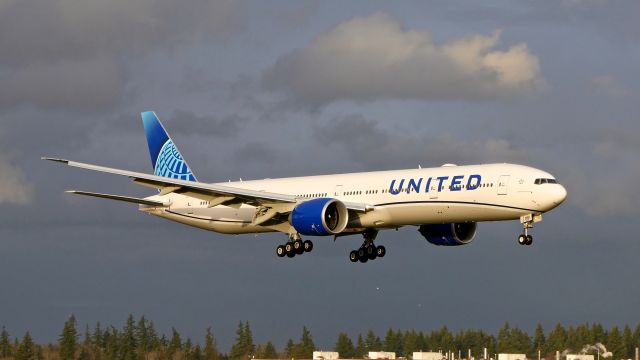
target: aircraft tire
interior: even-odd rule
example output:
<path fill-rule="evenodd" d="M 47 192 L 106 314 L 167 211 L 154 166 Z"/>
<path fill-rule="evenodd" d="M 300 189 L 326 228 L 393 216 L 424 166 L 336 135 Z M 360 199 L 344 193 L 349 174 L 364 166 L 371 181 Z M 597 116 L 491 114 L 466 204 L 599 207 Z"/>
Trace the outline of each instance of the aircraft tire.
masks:
<path fill-rule="evenodd" d="M 350 261 L 356 263 L 354 262 L 358 262 L 359 258 L 358 253 L 358 251 L 354 250 L 350 252 L 349 257 Z"/>
<path fill-rule="evenodd" d="M 366 254 L 363 256 L 359 257 L 359 261 L 362 263 L 366 263 L 369 259 L 367 255 Z"/>
<path fill-rule="evenodd" d="M 285 245 L 285 247 L 286 255 L 290 258 L 294 257 L 296 253 L 294 248 L 293 243 L 290 242 Z"/>
<path fill-rule="evenodd" d="M 311 252 L 313 249 L 313 242 L 309 240 L 305 240 L 303 244 L 304 251 L 307 252 Z"/>
<path fill-rule="evenodd" d="M 532 245 L 533 241 L 533 237 L 531 235 L 527 235 L 526 238 L 526 245 Z"/>
<path fill-rule="evenodd" d="M 383 246 L 378 246 L 376 249 L 377 257 L 383 258 L 386 254 L 386 248 Z"/>
<path fill-rule="evenodd" d="M 302 240 L 297 240 L 293 242 L 293 244 L 294 250 L 296 254 L 300 254 L 304 253 L 304 245 Z"/>
<path fill-rule="evenodd" d="M 279 245 L 276 250 L 276 253 L 278 257 L 284 257 L 286 254 L 286 250 L 284 245 Z"/>
<path fill-rule="evenodd" d="M 520 234 L 518 238 L 518 244 L 523 245 L 525 245 L 527 242 L 527 238 L 524 234 Z"/>
<path fill-rule="evenodd" d="M 369 260 L 375 260 L 377 256 L 377 251 L 375 246 L 373 245 L 369 245 L 366 249 L 367 256 Z"/>

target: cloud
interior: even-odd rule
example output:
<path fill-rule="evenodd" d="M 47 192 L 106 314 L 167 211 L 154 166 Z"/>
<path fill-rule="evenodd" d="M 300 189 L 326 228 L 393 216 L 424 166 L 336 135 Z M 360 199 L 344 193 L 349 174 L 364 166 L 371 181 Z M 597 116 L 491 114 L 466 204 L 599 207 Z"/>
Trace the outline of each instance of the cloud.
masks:
<path fill-rule="evenodd" d="M 26 180 L 26 178 L 22 170 L 10 163 L 5 157 L 0 154 L 0 204 L 5 203 L 10 203 L 22 205 L 28 204 L 31 200 L 32 196 L 32 187 Z"/>
<path fill-rule="evenodd" d="M 197 134 L 202 135 L 208 135 L 223 138 L 235 138 L 239 134 L 242 124 L 246 123 L 248 119 L 235 114 L 219 117 L 207 115 L 203 116 L 198 115 L 190 111 L 182 110 L 176 110 L 171 117 L 171 122 L 180 122 L 180 125 L 174 125 L 174 132 L 179 133 L 183 133 L 189 135 Z"/>
<path fill-rule="evenodd" d="M 239 26 L 240 3 L 229 0 L 210 2 L 197 2 L 188 6 L 168 0 L 112 1 L 89 0 L 85 1 L 65 0 L 53 0 L 45 2 L 26 0 L 4 2 L 0 8 L 0 46 L 3 50 L 0 60 L 0 79 L 4 90 L 0 91 L 0 103 L 3 107 L 29 105 L 48 109 L 79 110 L 102 110 L 121 101 L 127 88 L 127 67 L 133 59 L 138 59 L 158 49 L 166 50 L 196 41 L 211 39 L 231 32 Z"/>
<path fill-rule="evenodd" d="M 429 32 L 421 30 L 406 30 L 399 20 L 385 13 L 379 12 L 367 17 L 357 17 L 342 23 L 315 38 L 309 45 L 282 57 L 263 74 L 263 83 L 266 88 L 285 92 L 309 105 L 318 106 L 341 100 L 368 101 L 382 98 L 432 100 L 471 100 L 503 97 L 538 89 L 543 82 L 537 57 L 529 49 L 525 43 L 517 44 L 503 50 L 498 49 L 501 31 L 496 31 L 491 35 L 476 34 L 442 44 L 436 44 Z"/>
<path fill-rule="evenodd" d="M 418 134 L 410 134 L 400 131 L 396 132 L 385 129 L 377 121 L 365 118 L 361 115 L 348 115 L 331 120 L 327 124 L 317 125 L 314 133 L 318 141 L 326 146 L 331 145 L 340 147 L 336 151 L 344 154 L 367 168 L 378 169 L 385 164 L 393 164 L 393 168 L 401 166 L 438 166 L 445 163 L 454 163 L 465 164 L 487 162 L 504 162 L 508 161 L 521 162 L 526 160 L 527 156 L 524 151 L 513 146 L 508 140 L 492 138 L 469 141 L 447 135 L 434 137 Z"/>
<path fill-rule="evenodd" d="M 609 97 L 616 98 L 623 97 L 627 95 L 627 91 L 620 85 L 617 82 L 611 75 L 599 75 L 601 76 L 596 76 L 591 79 L 591 87 L 596 91 Z"/>

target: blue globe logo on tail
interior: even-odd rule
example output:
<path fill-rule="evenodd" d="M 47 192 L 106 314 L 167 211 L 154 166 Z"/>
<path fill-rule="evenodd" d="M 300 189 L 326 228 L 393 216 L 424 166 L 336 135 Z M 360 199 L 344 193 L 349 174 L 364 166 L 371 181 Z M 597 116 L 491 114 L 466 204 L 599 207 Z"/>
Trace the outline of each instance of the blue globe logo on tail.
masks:
<path fill-rule="evenodd" d="M 197 181 L 194 175 L 183 157 L 157 117 L 155 113 L 151 111 L 141 113 L 141 115 L 147 141 L 152 164 L 155 175 L 165 177 L 189 181 Z"/>
<path fill-rule="evenodd" d="M 154 171 L 154 175 L 183 180 L 194 181 L 196 180 L 188 166 L 177 149 L 172 140 L 168 139 L 159 152 Z"/>

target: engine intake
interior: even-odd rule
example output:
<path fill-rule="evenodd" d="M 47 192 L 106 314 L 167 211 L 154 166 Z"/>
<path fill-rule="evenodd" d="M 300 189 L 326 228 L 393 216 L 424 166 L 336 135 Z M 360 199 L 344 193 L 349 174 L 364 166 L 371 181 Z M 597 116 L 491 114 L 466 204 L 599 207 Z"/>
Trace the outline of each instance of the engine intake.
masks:
<path fill-rule="evenodd" d="M 475 235 L 477 227 L 477 223 L 473 222 L 469 222 L 465 223 L 457 223 L 439 224 L 421 225 L 418 231 L 429 243 L 440 246 L 454 246 L 465 245 L 471 242 Z"/>
<path fill-rule="evenodd" d="M 303 202 L 296 206 L 291 213 L 290 222 L 292 225 L 300 234 L 314 236 L 322 236 L 338 234 L 344 230 L 348 221 L 348 211 L 345 205 L 339 200 L 330 198 L 319 198 Z"/>

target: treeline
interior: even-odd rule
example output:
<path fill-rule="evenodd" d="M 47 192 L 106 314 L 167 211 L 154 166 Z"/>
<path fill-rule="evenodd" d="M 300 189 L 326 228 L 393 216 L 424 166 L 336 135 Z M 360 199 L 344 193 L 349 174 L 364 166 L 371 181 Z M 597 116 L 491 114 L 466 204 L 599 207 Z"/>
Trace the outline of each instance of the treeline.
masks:
<path fill-rule="evenodd" d="M 220 352 L 212 328 L 206 329 L 203 344 L 184 337 L 173 327 L 168 335 L 157 333 L 153 322 L 143 317 L 136 319 L 130 314 L 121 330 L 111 325 L 103 328 L 99 322 L 92 328 L 86 326 L 83 334 L 78 331 L 76 318 L 72 315 L 65 323 L 56 344 L 36 344 L 28 331 L 20 338 L 12 338 L 4 326 L 0 334 L 0 359 L 7 360 L 223 360 L 270 359 L 312 359 L 312 353 L 316 348 L 309 329 L 304 326 L 298 342 L 290 338 L 280 352 L 270 340 L 259 345 L 254 342 L 249 322 L 240 322 L 236 330 L 234 343 L 228 352 Z M 346 332 L 339 333 L 333 350 L 339 352 L 342 359 L 364 358 L 369 351 L 385 351 L 394 352 L 400 357 L 411 358 L 414 351 L 440 351 L 444 353 L 452 352 L 457 357 L 459 351 L 465 358 L 469 349 L 476 359 L 482 358 L 485 347 L 490 357 L 497 353 L 525 353 L 531 358 L 537 358 L 538 351 L 546 358 L 552 359 L 556 351 L 572 353 L 596 353 L 597 348 L 589 345 L 602 344 L 606 349 L 599 345 L 602 357 L 612 356 L 615 360 L 633 358 L 635 347 L 640 347 L 640 323 L 633 331 L 630 326 L 606 328 L 599 324 L 585 324 L 566 328 L 558 323 L 550 332 L 545 332 L 539 323 L 532 336 L 523 330 L 505 323 L 496 336 L 481 330 L 461 330 L 454 333 L 445 327 L 427 332 L 412 330 L 408 331 L 389 329 L 382 338 L 371 330 L 356 337 L 355 342 Z"/>

